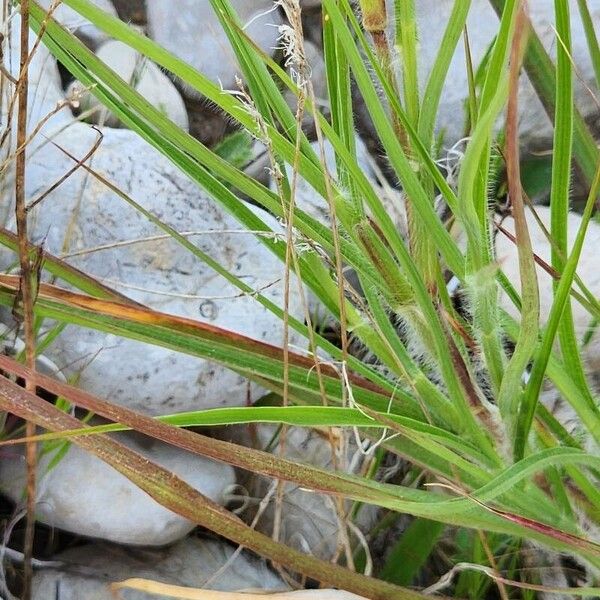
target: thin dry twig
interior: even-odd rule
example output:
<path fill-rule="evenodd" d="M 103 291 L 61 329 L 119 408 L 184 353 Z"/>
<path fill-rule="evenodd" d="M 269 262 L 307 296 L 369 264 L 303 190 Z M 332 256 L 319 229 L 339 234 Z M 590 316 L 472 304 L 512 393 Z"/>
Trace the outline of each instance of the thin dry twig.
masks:
<path fill-rule="evenodd" d="M 30 259 L 27 225 L 27 215 L 25 193 L 27 120 L 28 108 L 29 21 L 29 0 L 21 0 L 20 58 L 17 127 L 17 147 L 19 151 L 16 156 L 15 199 L 15 213 L 17 229 L 20 266 L 21 270 L 20 295 L 14 311 L 24 322 L 26 365 L 35 372 L 35 334 L 33 308 L 34 300 L 34 280 L 33 265 Z M 27 515 L 24 542 L 24 563 L 23 600 L 30 600 L 31 596 L 33 539 L 34 535 L 36 486 L 37 444 L 31 440 L 26 446 L 27 476 Z M 35 423 L 28 421 L 26 427 L 26 436 L 35 435 Z M 35 377 L 25 383 L 27 391 L 35 393 Z"/>
<path fill-rule="evenodd" d="M 27 137 L 22 144 L 18 145 L 14 152 L 8 155 L 0 166 L 0 176 L 4 175 L 9 166 L 16 157 L 17 154 L 22 151 L 23 148 L 29 145 L 42 129 L 50 120 L 54 116 L 64 108 L 71 104 L 66 100 L 60 102 L 42 118 L 41 118 L 32 131 L 30 131 Z"/>
<path fill-rule="evenodd" d="M 49 21 L 58 7 L 62 0 L 53 0 L 52 4 L 49 8 L 42 23 L 35 42 L 30 53 L 27 45 L 27 58 L 22 63 L 23 49 L 21 45 L 20 68 L 20 74 L 28 70 L 29 65 L 39 46 L 42 38 L 45 32 Z M 0 137 L 0 148 L 2 148 L 9 137 L 12 127 L 13 111 L 15 104 L 20 96 L 23 89 L 27 89 L 28 85 L 27 81 L 24 82 L 20 76 L 16 83 L 15 89 L 12 94 L 7 107 L 7 123 L 5 129 Z M 21 4 L 21 10 L 22 18 L 21 23 L 23 28 L 23 19 L 27 18 L 27 26 L 29 21 L 29 12 L 28 14 L 29 1 L 27 0 Z M 8 15 L 4 15 L 3 21 L 6 23 L 8 19 Z M 23 145 L 17 144 L 19 150 Z M 27 37 L 29 41 L 29 35 Z"/>
<path fill-rule="evenodd" d="M 293 262 L 296 269 L 296 273 L 299 274 L 293 243 L 294 231 L 293 227 L 296 189 L 297 185 L 300 154 L 300 147 L 302 136 L 302 122 L 305 109 L 306 95 L 305 91 L 307 76 L 306 61 L 302 41 L 302 26 L 298 0 L 281 0 L 277 3 L 283 8 L 290 24 L 280 27 L 282 45 L 286 59 L 285 63 L 289 68 L 299 87 L 299 92 L 295 117 L 296 121 L 296 139 L 288 206 L 286 211 L 284 189 L 280 189 L 282 208 L 286 221 L 286 245 L 284 287 L 284 297 L 283 338 L 284 358 L 283 362 L 284 372 L 283 406 L 287 406 L 289 401 L 289 308 L 290 286 L 290 272 Z M 284 482 L 280 480 L 277 484 L 273 533 L 274 539 L 279 540 L 281 527 L 284 486 Z M 285 456 L 287 425 L 283 425 L 280 434 L 279 453 Z"/>
<path fill-rule="evenodd" d="M 242 291 L 236 294 L 218 295 L 210 295 L 188 294 L 181 292 L 171 292 L 164 290 L 158 290 L 136 285 L 121 281 L 104 278 L 97 279 L 107 285 L 114 287 L 121 287 L 132 290 L 144 292 L 148 294 L 191 300 L 203 300 L 207 301 L 222 300 L 232 300 L 245 297 L 252 298 L 260 294 L 264 291 L 278 284 L 282 280 L 279 278 L 256 287 L 252 292 Z"/>
<path fill-rule="evenodd" d="M 239 545 L 233 553 L 221 567 L 202 583 L 202 587 L 209 587 L 229 569 L 244 549 L 244 545 Z M 274 481 L 260 503 L 257 512 L 250 525 L 251 529 L 255 529 L 262 515 L 268 506 L 275 491 L 278 483 Z"/>
<path fill-rule="evenodd" d="M 160 234 L 158 235 L 148 236 L 113 242 L 106 244 L 86 248 L 61 254 L 59 258 L 63 259 L 77 257 L 107 250 L 113 250 L 117 248 L 139 244 L 150 243 L 158 241 L 171 240 L 174 236 L 167 234 Z M 236 229 L 211 229 L 209 230 L 198 230 L 177 232 L 182 237 L 190 237 L 206 235 L 220 236 L 225 235 L 249 235 L 267 238 L 274 240 L 284 240 L 284 235 L 277 232 L 269 232 L 258 230 Z"/>
<path fill-rule="evenodd" d="M 300 6 L 298 0 L 282 0 L 281 3 L 285 10 L 290 24 L 291 55 L 293 59 L 290 65 L 292 74 L 296 81 L 298 89 L 298 100 L 296 116 L 297 135 L 293 169 L 292 194 L 293 199 L 297 181 L 299 166 L 302 119 L 307 98 L 315 109 L 318 105 L 312 82 L 304 48 L 304 38 Z M 343 360 L 344 365 L 347 358 L 349 344 L 346 325 L 345 302 L 345 280 L 339 242 L 332 188 L 325 157 L 323 137 L 318 117 L 315 113 L 314 121 L 321 161 L 325 172 L 326 194 L 331 216 L 335 253 L 335 267 L 338 279 L 340 303 L 340 314 Z M 354 561 L 347 528 L 347 517 L 342 498 L 335 498 L 336 515 L 339 526 L 339 548 L 343 549 L 348 567 L 354 570 Z M 317 354 L 313 327 L 309 316 L 308 321 L 309 339 L 310 347 L 315 358 L 315 365 L 323 404 L 327 406 L 327 401 L 319 362 L 316 358 Z M 339 440 L 330 427 L 328 434 L 332 457 L 333 469 L 339 469 L 338 454 L 345 456 L 345 446 L 344 439 Z M 296 255 L 292 254 L 296 270 L 299 271 Z M 293 216 L 293 205 L 290 201 L 290 217 Z M 304 290 L 299 285 L 301 296 Z"/>
<path fill-rule="evenodd" d="M 42 201 L 80 168 L 83 164 L 89 160 L 98 149 L 103 139 L 103 134 L 97 127 L 93 126 L 92 127 L 98 134 L 97 138 L 93 145 L 83 158 L 82 158 L 63 175 L 35 199 L 30 202 L 26 209 L 28 212 Z"/>
<path fill-rule="evenodd" d="M 319 120 L 315 114 L 314 122 L 320 158 L 324 173 L 325 195 L 330 214 L 334 251 L 334 265 L 338 283 L 339 299 L 339 311 L 340 335 L 342 351 L 342 363 L 346 365 L 349 355 L 349 339 L 347 325 L 344 265 L 341 252 L 340 239 L 335 206 L 335 197 L 330 174 L 327 167 L 323 132 Z M 338 497 L 335 501 L 338 516 L 340 544 L 344 549 L 348 569 L 355 570 L 354 559 L 347 530 L 345 526 L 347 520 L 345 514 L 343 499 Z M 306 83 L 308 96 L 313 106 L 318 106 L 312 82 L 308 77 Z M 346 386 L 342 386 L 342 405 L 346 405 L 348 400 Z M 340 455 L 345 456 L 345 444 L 342 438 Z M 332 454 L 335 454 L 333 436 L 330 431 L 330 442 L 332 446 Z M 338 467 L 334 455 L 334 468 Z"/>
<path fill-rule="evenodd" d="M 513 580 L 507 578 L 500 575 L 492 568 L 479 564 L 464 562 L 460 562 L 455 565 L 434 584 L 423 590 L 423 594 L 436 594 L 452 585 L 454 579 L 457 574 L 469 570 L 481 573 L 500 584 L 531 591 L 545 592 L 547 594 L 567 594 L 570 596 L 569 592 L 574 592 L 578 589 L 584 591 L 583 588 L 567 588 L 552 587 Z M 572 594 L 575 598 L 577 594 Z M 591 591 L 588 587 L 587 592 Z"/>
<path fill-rule="evenodd" d="M 11 550 L 8 547 L 8 543 L 14 528 L 19 521 L 26 515 L 26 511 L 21 510 L 13 515 L 4 526 L 2 543 L 0 547 L 0 597 L 5 598 L 5 600 L 17 600 L 8 588 L 4 567 L 5 559 L 12 560 Z M 21 552 L 21 562 L 22 564 L 24 557 Z"/>

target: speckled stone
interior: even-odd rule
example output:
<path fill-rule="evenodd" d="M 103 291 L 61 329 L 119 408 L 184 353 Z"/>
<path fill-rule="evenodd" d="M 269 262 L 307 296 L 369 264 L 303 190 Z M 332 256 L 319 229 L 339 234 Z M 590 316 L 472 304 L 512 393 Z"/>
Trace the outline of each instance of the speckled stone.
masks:
<path fill-rule="evenodd" d="M 149 36 L 161 45 L 191 65 L 216 83 L 220 83 L 226 90 L 236 87 L 235 78 L 240 72 L 234 53 L 209 0 L 146 0 Z M 278 44 L 279 33 L 278 28 L 283 22 L 279 11 L 271 0 L 232 0 L 231 5 L 236 12 L 247 35 L 265 52 L 271 53 Z M 185 86 L 185 91 L 192 96 L 198 96 L 196 92 Z"/>
<path fill-rule="evenodd" d="M 65 260 L 139 302 L 157 310 L 207 323 L 276 345 L 283 343 L 283 323 L 252 297 L 246 296 L 172 239 L 163 237 L 165 233 L 85 169 L 78 169 L 29 213 L 31 239 L 52 253 L 64 256 Z M 92 393 L 150 415 L 223 406 L 241 406 L 261 392 L 241 376 L 213 362 L 109 334 L 69 325 L 45 353 L 68 378 L 76 378 L 79 386 Z M 179 232 L 185 233 L 193 243 L 236 276 L 278 305 L 283 306 L 283 264 L 253 235 L 245 232 L 239 222 L 168 160 L 132 131 L 106 128 L 101 143 L 88 164 L 112 184 Z M 52 118 L 31 145 L 28 154 L 26 192 L 28 200 L 36 199 L 75 164 L 57 146 L 80 158 L 84 157 L 98 140 L 98 133 L 86 124 L 75 121 L 67 109 Z M 36 119 L 64 98 L 57 84 L 58 74 L 55 63 L 41 48 L 32 64 L 32 82 L 41 82 L 39 88 L 31 88 L 32 109 L 30 131 L 38 124 Z M 12 199 L 14 186 L 10 176 L 2 180 L 0 222 L 14 229 Z M 291 286 L 290 314 L 301 319 L 303 315 L 295 283 Z M 281 230 L 275 219 L 256 207 L 248 208 L 275 230 Z M 0 267 L 7 268 L 15 259 L 6 249 L 0 256 Z M 293 333 L 289 342 L 302 343 Z M 51 135 L 56 146 L 47 142 Z M 12 25 L 18 28 L 18 15 Z"/>
<path fill-rule="evenodd" d="M 92 537 L 127 544 L 147 546 L 161 546 L 181 539 L 194 528 L 195 524 L 163 507 L 123 475 L 98 458 L 73 444 L 52 469 L 47 468 L 55 453 L 43 455 L 39 461 L 36 506 L 36 517 L 39 522 L 83 536 Z M 198 456 L 144 436 L 128 433 L 116 435 L 117 439 L 150 460 L 165 467 L 215 502 L 225 504 L 226 491 L 235 483 L 234 471 L 230 466 Z M 24 454 L 20 452 L 5 452 L 0 461 L 0 490 L 18 504 L 22 500 L 26 482 L 26 466 Z"/>
<path fill-rule="evenodd" d="M 131 578 L 144 578 L 174 585 L 196 588 L 203 587 L 214 590 L 227 591 L 258 589 L 273 591 L 288 589 L 286 584 L 268 568 L 265 562 L 244 551 L 234 559 L 233 554 L 236 547 L 222 541 L 205 538 L 189 538 L 171 547 L 163 549 L 125 549 L 108 544 L 93 544 L 68 550 L 58 555 L 56 559 L 65 562 L 64 569 L 45 570 L 36 573 L 33 583 L 33 600 L 48 600 L 56 597 L 56 590 L 60 591 L 59 600 L 115 600 L 108 587 L 112 583 Z M 147 600 L 147 593 L 130 590 L 120 590 L 120 596 L 125 600 Z M 157 600 L 171 600 L 172 596 L 152 595 Z"/>

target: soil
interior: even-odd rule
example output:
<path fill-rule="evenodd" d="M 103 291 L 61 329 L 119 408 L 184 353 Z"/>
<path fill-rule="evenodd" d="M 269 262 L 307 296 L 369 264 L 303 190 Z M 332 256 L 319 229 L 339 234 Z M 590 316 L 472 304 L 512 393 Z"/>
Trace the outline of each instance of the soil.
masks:
<path fill-rule="evenodd" d="M 116 9 L 120 18 L 124 21 L 132 23 L 139 26 L 144 26 L 147 24 L 146 13 L 146 7 L 145 0 L 111 0 Z"/>

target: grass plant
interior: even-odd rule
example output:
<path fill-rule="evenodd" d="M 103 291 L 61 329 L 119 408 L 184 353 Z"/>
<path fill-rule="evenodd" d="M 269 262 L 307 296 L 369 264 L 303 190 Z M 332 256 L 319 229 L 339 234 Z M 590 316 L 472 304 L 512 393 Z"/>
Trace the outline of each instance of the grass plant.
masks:
<path fill-rule="evenodd" d="M 268 388 L 279 405 L 224 409 L 148 418 L 32 372 L 31 343 L 26 367 L 0 356 L 0 369 L 29 381 L 27 390 L 0 376 L 0 408 L 29 422 L 29 441 L 70 440 L 108 462 L 167 507 L 299 574 L 374 599 L 427 597 L 413 587 L 426 563 L 439 559 L 445 532 L 454 532 L 447 577 L 436 590 L 463 598 L 529 598 L 546 590 L 535 569 L 525 570 L 527 552 L 539 547 L 571 556 L 589 569 L 589 586 L 560 590 L 573 597 L 599 597 L 600 545 L 594 535 L 600 525 L 600 408 L 573 321 L 571 302 L 576 293 L 593 319 L 600 319 L 599 303 L 576 276 L 586 231 L 598 198 L 600 175 L 599 149 L 574 105 L 570 36 L 571 3 L 556 0 L 557 64 L 553 64 L 530 25 L 521 0 L 490 0 L 500 16 L 497 34 L 482 65 L 474 65 L 469 91 L 469 134 L 455 185 L 440 170 L 435 126 L 450 60 L 462 40 L 471 1 L 455 0 L 436 59 L 426 81 L 418 83 L 419 46 L 414 1 L 361 0 L 359 9 L 347 0 L 322 0 L 329 115 L 320 113 L 303 60 L 301 30 L 294 18 L 286 31 L 294 77 L 249 41 L 228 0 L 210 0 L 237 55 L 245 84 L 243 93 L 229 93 L 137 31 L 84 0 L 62 0 L 110 36 L 128 44 L 219 107 L 240 130 L 266 144 L 280 179 L 277 192 L 246 175 L 240 165 L 180 130 L 33 1 L 20 3 L 32 29 L 62 64 L 125 124 L 161 152 L 257 238 L 313 293 L 340 325 L 341 344 L 331 343 L 310 319 L 296 320 L 143 207 L 145 201 L 111 189 L 190 252 L 306 338 L 306 354 L 136 305 L 50 254 L 41 254 L 41 269 L 56 279 L 40 285 L 32 307 L 36 318 L 103 331 L 215 361 Z M 367 575 L 302 554 L 255 531 L 158 466 L 143 461 L 104 434 L 131 427 L 185 449 L 282 481 L 414 517 L 379 571 Z M 416 476 L 405 485 L 305 465 L 205 437 L 185 428 L 259 422 L 360 432 L 360 436 L 404 460 Z M 557 275 L 549 321 L 540 322 L 534 257 L 527 228 L 519 167 L 517 86 L 521 60 L 554 123 L 550 194 L 552 215 L 552 268 Z M 392 173 L 402 189 L 408 221 L 407 232 L 399 231 L 357 161 L 350 88 L 361 95 Z M 495 258 L 491 191 L 505 160 L 521 275 L 520 297 Z M 567 223 L 574 163 L 588 193 L 581 227 L 572 246 L 567 245 Z M 575 436 L 539 402 L 543 385 L 555 385 L 581 422 Z M 328 227 L 295 204 L 296 177 L 302 177 L 321 197 L 335 225 Z M 35 395 L 36 386 L 115 423 L 91 428 Z M 305 113 L 313 117 L 320 145 L 327 139 L 335 153 L 336 173 L 330 172 L 299 126 Z M 586 0 L 578 0 L 592 61 L 600 81 L 598 45 Z M 277 216 L 287 229 L 285 240 L 277 239 L 241 196 Z M 24 285 L 19 275 L 0 276 L 0 302 L 11 307 Z M 468 316 L 457 312 L 444 282 L 456 277 L 469 306 Z M 466 248 L 460 247 L 437 208 L 440 197 L 465 236 Z M 0 244 L 31 256 L 22 228 L 17 236 L 3 229 Z M 521 319 L 513 320 L 498 302 L 503 288 L 521 309 Z M 345 277 L 346 269 L 354 270 L 364 293 L 360 298 Z M 291 110 L 283 95 L 288 88 L 298 96 L 298 110 Z M 278 2 L 292 17 L 300 11 L 296 0 Z M 367 360 L 351 354 L 348 340 L 360 342 Z M 83 164 L 91 176 L 111 187 L 104 175 Z M 34 425 L 49 432 L 32 438 Z M 23 315 L 31 330 L 34 316 Z M 387 13 L 396 15 L 391 29 Z"/>

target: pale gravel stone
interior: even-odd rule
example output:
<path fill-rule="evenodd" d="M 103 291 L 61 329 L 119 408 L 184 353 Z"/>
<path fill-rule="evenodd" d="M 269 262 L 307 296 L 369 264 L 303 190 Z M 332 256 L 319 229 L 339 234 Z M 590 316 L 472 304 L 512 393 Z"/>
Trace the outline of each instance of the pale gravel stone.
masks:
<path fill-rule="evenodd" d="M 97 27 L 91 23 L 76 11 L 62 2 L 53 13 L 53 17 L 70 30 L 92 48 L 95 48 L 103 42 L 108 39 L 108 35 Z M 92 4 L 114 17 L 118 17 L 117 11 L 110 0 L 91 0 Z M 53 4 L 55 4 L 55 0 L 39 0 L 40 6 L 48 11 Z"/>
<path fill-rule="evenodd" d="M 220 23 L 208 0 L 147 0 L 148 27 L 150 35 L 155 41 L 194 67 L 213 81 L 220 84 L 226 89 L 237 88 L 235 78 L 240 72 L 234 52 Z M 230 3 L 238 15 L 246 34 L 265 52 L 272 53 L 278 42 L 279 33 L 278 28 L 282 23 L 280 12 L 271 0 L 234 0 Z M 185 92 L 193 97 L 199 94 L 185 85 Z"/>
<path fill-rule="evenodd" d="M 189 125 L 187 112 L 183 101 L 176 87 L 172 82 L 158 66 L 141 55 L 133 49 L 120 41 L 111 40 L 102 44 L 96 52 L 97 56 L 125 81 L 131 83 L 143 98 L 181 128 L 187 130 Z M 119 119 L 104 108 L 98 99 L 79 82 L 74 82 L 67 92 L 69 96 L 80 98 L 81 111 L 95 109 L 90 118 L 93 122 L 111 127 L 123 126 Z"/>
<path fill-rule="evenodd" d="M 446 77 L 446 83 L 443 89 L 437 123 L 438 131 L 445 130 L 444 147 L 450 147 L 464 135 L 465 112 L 464 105 L 468 92 L 468 84 L 463 41 L 460 40 Z M 455 0 L 421 0 L 415 4 L 417 12 L 419 44 L 418 48 L 419 80 L 422 93 L 433 64 Z M 596 89 L 594 73 L 583 28 L 576 3 L 572 0 L 569 4 L 571 11 L 572 33 L 572 57 L 584 84 L 575 76 L 575 84 L 577 104 L 584 116 L 592 118 L 597 128 L 600 124 L 598 106 L 585 87 L 584 83 Z M 552 135 L 551 123 L 526 76 L 521 79 L 520 96 L 521 116 L 519 121 L 521 140 L 524 147 L 547 147 Z M 473 0 L 467 22 L 472 59 L 475 69 L 480 63 L 498 30 L 498 18 L 488 0 Z M 554 0 L 536 0 L 528 3 L 529 13 L 537 33 L 554 58 L 557 45 L 554 23 Z M 588 4 L 594 24 L 600 23 L 600 0 L 589 0 Z M 388 6 L 392 11 L 394 3 L 389 1 Z"/>
<path fill-rule="evenodd" d="M 600 246 L 600 226 L 592 220 L 589 225 L 577 271 L 578 275 L 594 297 L 600 298 L 600 272 L 597 259 Z M 496 255 L 502 270 L 519 293 L 521 288 L 520 282 L 517 246 L 500 231 L 496 236 Z M 538 224 L 529 208 L 526 211 L 528 227 L 534 253 L 547 264 L 551 265 L 551 246 L 543 231 Z M 540 323 L 546 324 L 553 302 L 553 278 L 540 266 L 536 263 L 536 270 L 538 279 L 540 303 Z M 590 373 L 598 373 L 600 369 L 600 336 L 597 332 L 582 353 Z M 575 299 L 571 299 L 573 319 L 577 336 L 582 339 L 589 327 L 592 317 Z M 567 222 L 569 245 L 572 246 L 582 221 L 581 216 L 575 213 L 569 213 Z M 506 294 L 502 291 L 500 301 L 501 306 L 519 322 L 520 314 Z M 549 207 L 536 206 L 535 209 L 546 229 L 550 230 L 551 213 Z M 514 235 L 514 220 L 510 216 L 502 221 L 502 226 Z"/>
<path fill-rule="evenodd" d="M 195 524 L 163 507 L 128 479 L 100 459 L 73 444 L 53 468 L 48 471 L 48 466 L 55 453 L 43 455 L 39 461 L 36 506 L 36 515 L 39 522 L 84 536 L 135 545 L 154 546 L 169 544 L 182 538 L 194 528 Z M 225 492 L 236 482 L 232 467 L 181 450 L 150 438 L 129 433 L 116 436 L 118 440 L 150 460 L 168 469 L 215 502 L 225 504 Z M 0 490 L 16 503 L 22 501 L 26 480 L 26 466 L 23 451 L 5 452 L 0 462 Z"/>
<path fill-rule="evenodd" d="M 90 392 L 151 415 L 214 407 L 244 405 L 248 396 L 255 399 L 260 389 L 232 371 L 206 360 L 87 329 L 69 326 L 45 353 L 68 377 L 78 377 L 78 385 Z M 93 169 L 179 232 L 201 232 L 191 239 L 213 259 L 278 305 L 283 306 L 283 264 L 254 236 L 245 232 L 239 223 L 169 161 L 132 131 L 104 128 L 102 142 L 90 161 Z M 110 248 L 67 258 L 68 262 L 143 304 L 160 311 L 197 320 L 277 345 L 283 342 L 282 322 L 253 298 L 241 295 L 238 290 L 170 238 Z M 30 238 L 52 253 L 61 255 L 164 233 L 94 177 L 80 168 L 30 212 Z M 85 156 L 95 143 L 99 134 L 87 125 L 75 122 L 67 109 L 54 116 L 29 147 L 28 160 L 27 195 L 30 200 L 37 197 L 75 165 L 73 161 L 48 141 L 47 137 L 79 159 Z M 44 82 L 42 96 L 33 85 L 30 129 L 62 98 L 55 62 L 41 47 L 32 64 L 32 81 Z M 8 176 L 2 186 L 3 205 L 0 221 L 14 229 L 12 202 L 13 182 Z M 296 283 L 292 284 L 290 315 L 303 319 Z M 249 208 L 271 227 L 282 232 L 277 221 L 256 207 Z M 7 250 L 0 257 L 0 266 L 7 267 L 15 260 Z M 290 343 L 301 343 L 297 335 L 291 334 Z M 12 22 L 18 32 L 18 15 Z M 19 64 L 13 49 L 13 64 Z"/>
<path fill-rule="evenodd" d="M 115 600 L 108 587 L 112 583 L 135 577 L 153 580 L 169 584 L 195 588 L 207 585 L 207 589 L 230 591 L 257 589 L 279 591 L 288 589 L 287 585 L 267 567 L 265 562 L 246 552 L 231 560 L 236 547 L 219 540 L 191 537 L 171 547 L 163 549 L 124 549 L 108 544 L 94 544 L 65 551 L 55 558 L 66 563 L 62 570 L 46 570 L 36 573 L 33 584 L 33 600 L 48 600 L 55 597 L 56 589 L 60 591 L 59 600 Z M 147 600 L 148 594 L 132 590 L 120 590 L 120 596 L 125 600 Z M 157 600 L 171 600 L 171 596 L 151 595 Z M 206 583 L 222 568 L 221 574 L 211 582 Z"/>

